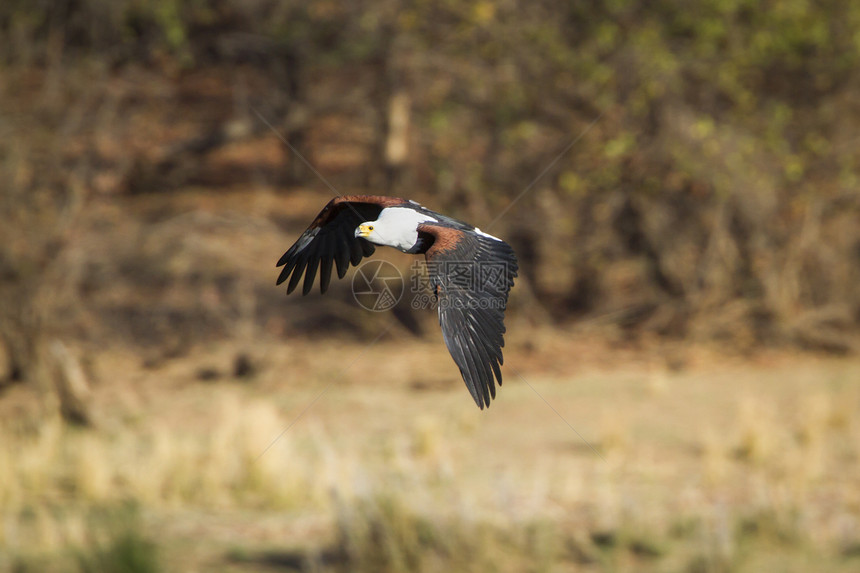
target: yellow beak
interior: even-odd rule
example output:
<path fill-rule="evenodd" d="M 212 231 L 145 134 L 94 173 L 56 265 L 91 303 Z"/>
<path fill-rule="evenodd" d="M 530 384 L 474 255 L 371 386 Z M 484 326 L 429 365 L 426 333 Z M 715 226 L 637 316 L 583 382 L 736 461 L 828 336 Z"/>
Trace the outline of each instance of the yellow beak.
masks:
<path fill-rule="evenodd" d="M 372 227 L 368 225 L 362 224 L 356 229 L 355 234 L 356 237 L 368 237 L 372 230 Z"/>

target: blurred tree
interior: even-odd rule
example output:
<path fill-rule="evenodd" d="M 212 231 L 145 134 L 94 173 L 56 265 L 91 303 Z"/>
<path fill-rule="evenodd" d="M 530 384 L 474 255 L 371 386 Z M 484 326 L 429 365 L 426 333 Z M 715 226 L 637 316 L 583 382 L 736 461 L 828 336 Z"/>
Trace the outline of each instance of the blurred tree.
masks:
<path fill-rule="evenodd" d="M 268 127 L 244 110 L 251 104 L 337 187 L 414 195 L 470 220 L 488 222 L 513 205 L 492 231 L 510 236 L 524 257 L 522 282 L 559 322 L 586 315 L 614 316 L 615 325 L 631 333 L 651 331 L 666 335 L 784 342 L 847 350 L 852 346 L 842 332 L 860 328 L 860 246 L 858 156 L 860 65 L 860 7 L 835 1 L 664 0 L 538 1 L 532 3 L 363 1 L 353 3 L 258 0 L 201 0 L 24 2 L 15 0 L 0 5 L 0 57 L 6 64 L 50 68 L 52 61 L 107 61 L 114 69 L 143 65 L 173 81 L 203 68 L 255 81 L 246 98 L 235 97 L 237 113 L 224 112 L 161 153 L 139 158 L 155 179 L 137 191 L 173 189 L 206 168 L 206 157 L 227 144 L 271 136 Z M 286 181 L 292 185 L 316 180 L 306 165 L 287 152 Z"/>

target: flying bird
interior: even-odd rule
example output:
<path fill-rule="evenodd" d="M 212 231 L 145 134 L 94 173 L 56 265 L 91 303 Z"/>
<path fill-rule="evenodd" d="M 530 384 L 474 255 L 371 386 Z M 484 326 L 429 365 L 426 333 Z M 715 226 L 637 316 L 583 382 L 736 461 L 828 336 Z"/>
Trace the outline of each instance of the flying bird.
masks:
<path fill-rule="evenodd" d="M 277 281 L 278 286 L 288 280 L 287 294 L 293 292 L 301 281 L 303 295 L 310 293 L 318 270 L 321 293 L 325 293 L 330 283 L 333 265 L 342 279 L 351 264 L 355 266 L 375 252 L 375 245 L 393 247 L 408 254 L 424 254 L 427 265 L 430 287 L 435 298 L 444 341 L 472 397 L 482 410 L 496 395 L 495 383 L 502 384 L 501 365 L 503 361 L 504 309 L 518 269 L 517 260 L 513 250 L 506 242 L 462 221 L 434 212 L 411 200 L 384 196 L 352 195 L 336 197 L 327 204 L 298 239 L 277 262 L 277 267 L 283 267 Z"/>

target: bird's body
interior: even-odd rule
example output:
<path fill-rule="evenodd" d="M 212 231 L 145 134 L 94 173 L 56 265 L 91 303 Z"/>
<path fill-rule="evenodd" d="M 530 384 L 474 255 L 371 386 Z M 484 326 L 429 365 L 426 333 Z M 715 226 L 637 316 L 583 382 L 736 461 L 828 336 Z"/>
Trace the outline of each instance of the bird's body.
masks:
<path fill-rule="evenodd" d="M 501 370 L 505 310 L 509 291 L 517 274 L 517 261 L 513 251 L 507 243 L 466 223 L 430 210 L 413 201 L 390 197 L 358 195 L 338 197 L 330 201 L 296 242 L 277 263 L 283 267 L 277 284 L 288 280 L 288 295 L 296 288 L 304 275 L 303 294 L 310 292 L 318 269 L 320 274 L 320 290 L 324 293 L 330 283 L 333 262 L 339 278 L 343 278 L 350 264 L 354 266 L 375 251 L 374 245 L 389 246 L 410 254 L 424 254 L 427 261 L 431 287 L 436 300 L 444 340 L 469 390 L 479 407 L 489 406 L 491 398 L 495 398 L 495 382 L 502 383 Z"/>

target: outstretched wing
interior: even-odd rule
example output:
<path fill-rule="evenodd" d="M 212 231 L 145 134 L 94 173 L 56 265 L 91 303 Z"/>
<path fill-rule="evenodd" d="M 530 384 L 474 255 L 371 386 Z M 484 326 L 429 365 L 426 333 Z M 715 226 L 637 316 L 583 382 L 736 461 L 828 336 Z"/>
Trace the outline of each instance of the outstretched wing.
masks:
<path fill-rule="evenodd" d="M 277 281 L 278 286 L 289 278 L 287 289 L 288 294 L 294 290 L 304 276 L 302 295 L 310 293 L 318 268 L 320 275 L 320 292 L 325 293 L 331 280 L 332 262 L 336 266 L 338 278 L 343 278 L 350 265 L 356 266 L 365 257 L 372 255 L 375 250 L 374 246 L 364 239 L 354 237 L 355 228 L 363 222 L 376 220 L 384 207 L 404 204 L 405 200 L 391 197 L 355 195 L 336 197 L 329 202 L 317 216 L 308 228 L 277 262 L 278 267 L 283 266 Z"/>
<path fill-rule="evenodd" d="M 436 296 L 440 324 L 445 343 L 477 405 L 482 409 L 495 397 L 495 383 L 502 384 L 501 365 L 503 361 L 502 348 L 504 344 L 504 314 L 509 292 L 517 275 L 518 265 L 513 249 L 504 241 L 476 231 L 469 231 L 431 224 L 423 224 L 418 227 L 419 234 L 432 243 L 425 253 L 431 285 Z"/>

